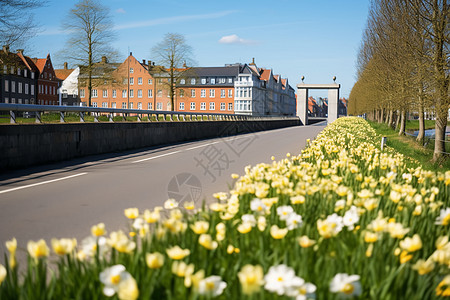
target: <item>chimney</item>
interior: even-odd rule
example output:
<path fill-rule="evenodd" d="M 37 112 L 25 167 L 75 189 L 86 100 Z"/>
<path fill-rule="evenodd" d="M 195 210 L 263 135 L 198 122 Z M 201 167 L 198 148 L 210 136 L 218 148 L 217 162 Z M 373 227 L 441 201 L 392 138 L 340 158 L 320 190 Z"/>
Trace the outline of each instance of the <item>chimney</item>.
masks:
<path fill-rule="evenodd" d="M 23 55 L 24 49 L 17 49 L 16 51 L 19 55 L 19 53 Z"/>
<path fill-rule="evenodd" d="M 255 62 L 255 58 L 252 58 L 252 63 L 251 61 L 250 65 L 256 65 Z"/>
<path fill-rule="evenodd" d="M 143 65 L 147 64 L 146 63 L 146 60 L 144 58 L 143 60 Z"/>
<path fill-rule="evenodd" d="M 4 45 L 3 48 L 4 53 L 7 54 L 9 53 L 9 45 Z"/>
<path fill-rule="evenodd" d="M 132 52 L 131 51 L 129 56 L 132 56 Z"/>
<path fill-rule="evenodd" d="M 152 62 L 152 65 L 155 66 L 155 62 Z"/>
<path fill-rule="evenodd" d="M 64 69 L 67 70 L 68 68 L 68 63 L 66 62 L 64 62 Z"/>
<path fill-rule="evenodd" d="M 108 61 L 107 62 L 107 57 L 106 56 L 102 56 L 102 63 L 107 63 Z"/>
<path fill-rule="evenodd" d="M 152 61 L 150 60 L 148 60 L 148 66 L 151 66 L 152 65 Z"/>

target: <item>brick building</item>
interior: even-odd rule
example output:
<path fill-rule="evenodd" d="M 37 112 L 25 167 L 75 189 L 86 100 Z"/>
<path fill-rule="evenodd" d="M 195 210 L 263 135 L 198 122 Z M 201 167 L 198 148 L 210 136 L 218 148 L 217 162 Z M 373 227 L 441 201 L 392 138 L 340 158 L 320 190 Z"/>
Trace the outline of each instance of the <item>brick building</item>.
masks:
<path fill-rule="evenodd" d="M 48 54 L 46 58 L 38 59 L 40 58 L 33 58 L 32 60 L 36 66 L 39 72 L 37 83 L 38 89 L 37 104 L 44 105 L 58 105 L 58 89 L 62 81 L 56 77 L 52 62 L 51 61 L 50 54 Z"/>

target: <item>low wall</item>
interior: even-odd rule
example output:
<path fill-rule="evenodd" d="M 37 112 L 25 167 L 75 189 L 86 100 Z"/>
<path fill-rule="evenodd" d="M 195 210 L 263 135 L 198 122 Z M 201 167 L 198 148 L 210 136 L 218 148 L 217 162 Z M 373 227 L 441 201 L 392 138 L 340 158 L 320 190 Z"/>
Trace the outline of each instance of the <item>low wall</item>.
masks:
<path fill-rule="evenodd" d="M 35 165 L 67 160 L 78 157 L 154 146 L 159 145 L 240 134 L 300 125 L 300 119 L 281 119 L 277 120 L 231 121 L 170 122 L 98 123 L 49 124 L 0 125 L 0 170 L 23 168 Z"/>

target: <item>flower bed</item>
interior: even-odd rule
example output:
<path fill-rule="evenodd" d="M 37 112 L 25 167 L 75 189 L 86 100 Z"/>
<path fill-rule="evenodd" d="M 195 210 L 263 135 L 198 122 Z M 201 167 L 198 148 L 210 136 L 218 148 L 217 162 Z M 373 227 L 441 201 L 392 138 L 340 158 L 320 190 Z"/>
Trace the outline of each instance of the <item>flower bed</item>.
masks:
<path fill-rule="evenodd" d="M 450 172 L 436 173 L 409 167 L 411 162 L 389 149 L 380 152 L 380 138 L 363 119 L 356 118 L 341 118 L 331 124 L 299 155 L 246 169 L 230 192 L 214 194 L 217 202 L 205 207 L 194 207 L 194 203 L 179 204 L 169 199 L 163 206 L 141 212 L 135 208 L 124 210 L 131 230 L 107 233 L 102 223 L 91 228 L 91 235 L 79 243 L 72 239 L 52 240 L 53 255 L 43 240 L 28 243 L 28 263 L 25 273 L 19 279 L 15 258 L 16 240 L 6 242 L 9 252 L 4 267 L 0 265 L 0 299 L 64 299 L 99 299 L 111 297 L 122 299 L 246 299 L 306 299 L 310 298 L 325 299 L 358 297 L 362 299 L 432 299 L 450 295 L 450 244 L 449 240 L 450 210 Z M 49 275 L 48 256 L 57 258 L 57 268 Z"/>

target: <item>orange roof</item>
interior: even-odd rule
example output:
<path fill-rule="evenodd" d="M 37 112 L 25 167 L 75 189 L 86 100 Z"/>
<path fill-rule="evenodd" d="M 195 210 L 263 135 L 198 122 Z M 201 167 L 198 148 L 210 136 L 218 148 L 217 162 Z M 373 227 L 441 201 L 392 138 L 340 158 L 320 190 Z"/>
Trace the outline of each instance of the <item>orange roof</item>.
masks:
<path fill-rule="evenodd" d="M 40 59 L 34 58 L 32 59 L 39 70 L 41 72 L 42 72 L 45 66 L 47 59 Z"/>
<path fill-rule="evenodd" d="M 55 75 L 58 79 L 63 80 L 64 80 L 72 73 L 74 69 L 55 69 Z"/>
<path fill-rule="evenodd" d="M 278 82 L 279 78 L 279 75 L 275 75 L 273 76 L 276 82 Z"/>
<path fill-rule="evenodd" d="M 261 73 L 260 79 L 266 81 L 268 81 L 270 77 L 271 71 L 272 70 L 266 69 L 261 69 L 262 72 Z"/>

